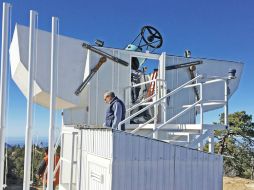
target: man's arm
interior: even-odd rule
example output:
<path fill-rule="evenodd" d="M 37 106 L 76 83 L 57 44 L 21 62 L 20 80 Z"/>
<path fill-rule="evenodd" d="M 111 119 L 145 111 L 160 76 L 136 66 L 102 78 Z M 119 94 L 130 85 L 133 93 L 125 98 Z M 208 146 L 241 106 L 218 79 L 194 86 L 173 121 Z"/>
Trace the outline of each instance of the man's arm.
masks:
<path fill-rule="evenodd" d="M 122 113 L 122 105 L 120 103 L 116 102 L 113 106 L 114 114 L 114 120 L 112 126 L 113 129 L 118 129 L 118 125 L 121 121 Z"/>

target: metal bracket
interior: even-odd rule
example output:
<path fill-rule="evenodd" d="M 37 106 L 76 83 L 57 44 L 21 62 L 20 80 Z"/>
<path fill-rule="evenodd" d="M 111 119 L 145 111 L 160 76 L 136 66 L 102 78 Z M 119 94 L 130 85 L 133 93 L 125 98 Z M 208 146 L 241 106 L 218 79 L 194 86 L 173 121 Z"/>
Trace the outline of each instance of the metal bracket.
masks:
<path fill-rule="evenodd" d="M 83 43 L 82 46 L 84 48 L 86 48 L 96 53 L 109 59 L 120 64 L 125 65 L 123 66 L 128 66 L 129 64 L 129 63 L 112 55 L 109 54 L 99 49 L 95 48 L 95 47 L 90 45 L 86 43 Z"/>

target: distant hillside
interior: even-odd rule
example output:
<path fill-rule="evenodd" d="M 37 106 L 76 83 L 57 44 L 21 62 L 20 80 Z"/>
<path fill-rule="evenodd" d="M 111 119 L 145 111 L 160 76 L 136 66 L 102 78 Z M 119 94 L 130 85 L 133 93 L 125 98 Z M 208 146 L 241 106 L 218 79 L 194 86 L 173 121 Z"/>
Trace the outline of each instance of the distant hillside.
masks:
<path fill-rule="evenodd" d="M 8 144 L 12 146 L 24 146 L 25 142 L 25 137 L 10 137 L 6 138 L 7 145 Z M 37 137 L 39 138 L 34 138 L 33 140 L 33 144 L 35 144 L 41 147 L 46 147 L 48 144 L 48 138 L 46 137 Z"/>

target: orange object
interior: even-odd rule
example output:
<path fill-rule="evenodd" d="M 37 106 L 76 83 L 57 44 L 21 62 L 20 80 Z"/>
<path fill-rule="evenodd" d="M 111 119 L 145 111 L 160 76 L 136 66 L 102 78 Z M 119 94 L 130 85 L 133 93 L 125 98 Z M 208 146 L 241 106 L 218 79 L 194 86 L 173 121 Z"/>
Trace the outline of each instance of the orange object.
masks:
<path fill-rule="evenodd" d="M 148 89 L 147 96 L 148 97 L 152 96 L 154 93 L 156 85 L 156 84 L 155 80 L 153 83 L 152 81 Z M 156 79 L 158 75 L 158 70 L 157 69 L 153 71 L 155 72 L 152 73 L 152 80 Z"/>
<path fill-rule="evenodd" d="M 59 179 L 60 167 L 59 167 L 54 177 L 53 185 L 55 188 L 58 184 L 59 186 Z M 55 155 L 54 160 L 54 168 L 55 168 L 60 159 L 61 158 L 57 155 Z M 47 167 L 48 163 L 48 155 L 47 155 L 43 158 L 46 164 Z M 42 178 L 42 182 L 46 184 L 47 184 L 47 174 L 45 178 L 43 182 L 43 177 Z M 43 174 L 42 177 L 43 175 L 44 177 L 44 173 L 47 171 L 45 170 Z"/>

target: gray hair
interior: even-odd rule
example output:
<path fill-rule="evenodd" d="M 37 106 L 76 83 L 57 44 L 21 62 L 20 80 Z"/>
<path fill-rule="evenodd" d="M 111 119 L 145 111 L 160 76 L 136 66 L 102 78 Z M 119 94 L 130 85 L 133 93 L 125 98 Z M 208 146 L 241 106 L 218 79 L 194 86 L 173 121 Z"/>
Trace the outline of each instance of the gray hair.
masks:
<path fill-rule="evenodd" d="M 104 97 L 110 96 L 110 97 L 114 98 L 115 96 L 114 92 L 110 91 L 104 93 Z"/>

